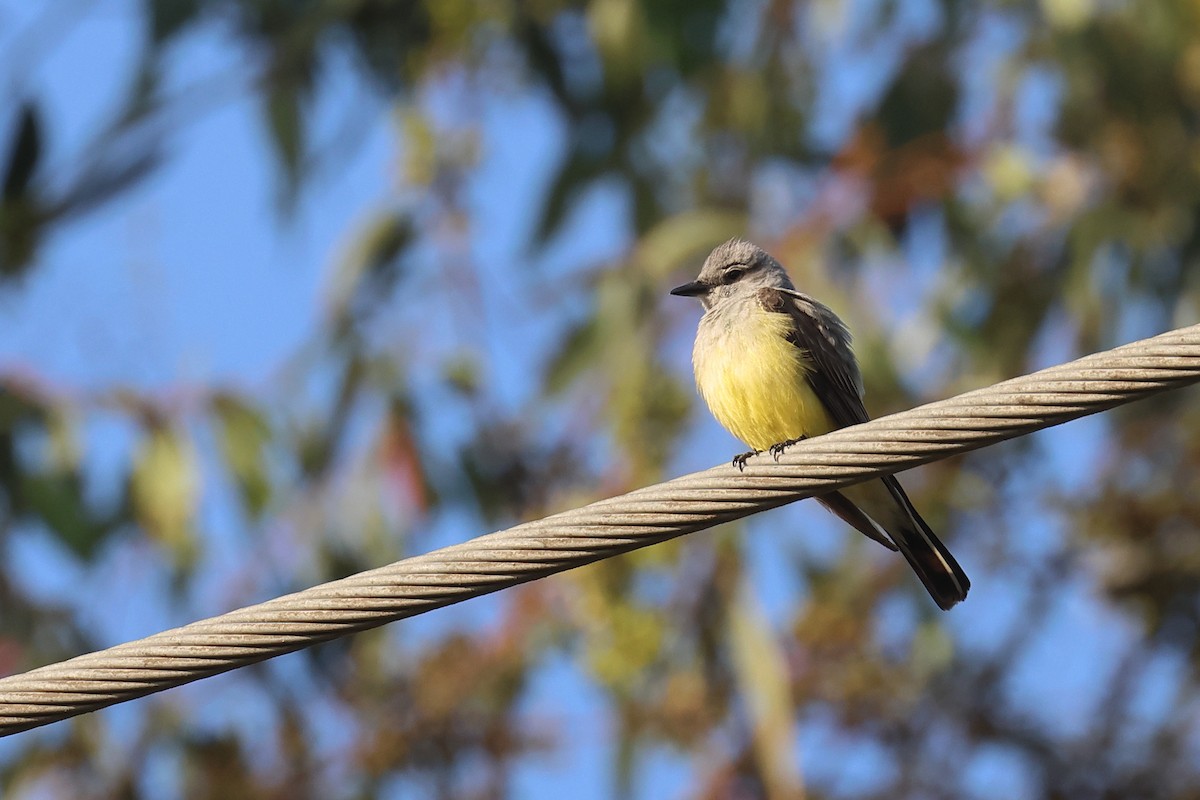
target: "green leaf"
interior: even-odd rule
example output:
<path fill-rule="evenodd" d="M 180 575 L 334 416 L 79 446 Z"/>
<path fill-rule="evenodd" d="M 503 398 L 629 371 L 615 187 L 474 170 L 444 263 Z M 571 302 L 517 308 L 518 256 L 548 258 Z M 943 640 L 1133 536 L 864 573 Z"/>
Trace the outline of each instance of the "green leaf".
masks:
<path fill-rule="evenodd" d="M 36 106 L 29 100 L 22 104 L 4 172 L 2 196 L 4 202 L 15 202 L 26 194 L 42 153 L 42 137 L 40 117 Z"/>
<path fill-rule="evenodd" d="M 3 170 L 0 185 L 0 278 L 19 276 L 32 261 L 42 234 L 44 215 L 41 205 L 32 194 L 32 182 L 41 158 L 43 147 L 42 127 L 37 107 L 27 100 L 21 107 Z"/>
<path fill-rule="evenodd" d="M 23 505 L 28 512 L 41 519 L 70 549 L 83 558 L 90 558 L 113 528 L 97 518 L 84 502 L 81 477 L 77 471 L 55 471 L 22 476 L 21 490 Z"/>
<path fill-rule="evenodd" d="M 552 396 L 565 391 L 587 368 L 596 366 L 596 359 L 600 342 L 600 324 L 594 316 L 576 326 L 567 333 L 560 348 L 551 360 L 545 374 L 544 383 L 545 391 Z"/>
<path fill-rule="evenodd" d="M 545 241 L 557 232 L 575 203 L 589 185 L 605 171 L 604 163 L 582 152 L 577 144 L 564 166 L 558 170 L 542 204 L 535 235 L 538 240 Z"/>
<path fill-rule="evenodd" d="M 146 15 L 149 19 L 151 38 L 157 44 L 161 44 L 178 34 L 196 18 L 201 6 L 201 0 L 146 0 Z"/>
<path fill-rule="evenodd" d="M 235 480 L 244 507 L 254 517 L 260 516 L 267 506 L 271 495 L 271 485 L 266 463 L 265 451 L 271 440 L 270 426 L 262 413 L 248 404 L 230 394 L 222 394 L 214 398 L 212 408 L 216 416 L 221 454 Z"/>
<path fill-rule="evenodd" d="M 267 95 L 265 109 L 269 133 L 277 156 L 284 171 L 285 186 L 284 201 L 288 206 L 293 201 L 302 179 L 306 145 L 306 132 L 302 109 L 300 90 L 291 81 L 273 85 Z"/>
<path fill-rule="evenodd" d="M 330 293 L 334 319 L 342 325 L 360 317 L 389 297 L 402 274 L 400 257 L 414 238 L 414 230 L 410 217 L 402 211 L 387 210 L 371 217 L 363 225 L 338 265 Z"/>

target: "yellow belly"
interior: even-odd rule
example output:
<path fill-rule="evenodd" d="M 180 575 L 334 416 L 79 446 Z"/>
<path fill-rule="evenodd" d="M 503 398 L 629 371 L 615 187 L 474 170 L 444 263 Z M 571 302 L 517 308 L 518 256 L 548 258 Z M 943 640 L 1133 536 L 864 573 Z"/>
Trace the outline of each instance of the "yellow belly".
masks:
<path fill-rule="evenodd" d="M 788 316 L 757 310 L 726 322 L 705 320 L 698 332 L 693 362 L 698 390 L 716 419 L 735 436 L 756 450 L 763 450 L 778 442 L 823 434 L 836 427 L 805 378 L 812 367 L 806 353 L 785 339 L 790 323 Z"/>

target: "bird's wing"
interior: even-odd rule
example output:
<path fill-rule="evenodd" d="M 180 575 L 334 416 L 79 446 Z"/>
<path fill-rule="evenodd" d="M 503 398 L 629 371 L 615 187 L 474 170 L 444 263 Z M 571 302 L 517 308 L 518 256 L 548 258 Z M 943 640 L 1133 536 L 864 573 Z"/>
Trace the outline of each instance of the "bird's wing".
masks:
<path fill-rule="evenodd" d="M 788 314 L 793 322 L 787 340 L 805 351 L 812 366 L 806 378 L 838 428 L 866 422 L 869 418 L 862 400 L 861 376 L 850 346 L 850 333 L 833 312 L 817 301 L 799 292 L 782 289 L 764 289 L 759 292 L 760 303 L 768 311 Z M 895 477 L 890 475 L 880 478 L 903 516 L 899 521 L 889 516 L 880 518 L 888 524 L 886 530 L 873 515 L 878 509 L 868 514 L 839 491 L 816 498 L 845 521 L 869 537 L 893 549 L 899 548 L 940 608 L 947 609 L 966 597 L 971 582 L 950 553 L 920 517 Z"/>
<path fill-rule="evenodd" d="M 812 367 L 806 379 L 838 428 L 867 422 L 869 418 L 862 400 L 862 385 L 857 363 L 850 347 L 850 334 L 839 318 L 823 304 L 799 292 L 783 289 L 764 289 L 759 291 L 759 301 L 766 311 L 790 315 L 792 324 L 787 340 L 804 351 Z M 816 499 L 846 522 L 870 538 L 893 550 L 898 549 L 883 528 L 840 492 L 835 491 Z"/>
<path fill-rule="evenodd" d="M 807 376 L 808 382 L 838 427 L 846 427 L 870 420 L 862 400 L 862 385 L 857 363 L 850 347 L 850 334 L 839 318 L 823 304 L 800 292 L 784 289 L 761 289 L 759 293 L 759 300 L 763 308 L 771 312 L 788 314 L 792 322 L 791 330 L 787 337 L 791 343 L 805 351 L 812 367 Z"/>

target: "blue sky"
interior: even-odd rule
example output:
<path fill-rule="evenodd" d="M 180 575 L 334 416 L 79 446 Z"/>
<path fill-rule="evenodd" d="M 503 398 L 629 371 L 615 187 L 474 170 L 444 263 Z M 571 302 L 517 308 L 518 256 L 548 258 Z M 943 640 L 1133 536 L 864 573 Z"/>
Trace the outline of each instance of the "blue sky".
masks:
<path fill-rule="evenodd" d="M 211 26 L 174 47 L 169 87 L 178 88 L 213 79 L 229 97 L 184 126 L 169 142 L 170 160 L 150 181 L 48 241 L 26 285 L 0 297 L 0 370 L 31 372 L 70 394 L 122 383 L 169 394 L 214 384 L 247 388 L 266 400 L 278 391 L 281 370 L 297 356 L 324 319 L 327 293 L 349 238 L 371 214 L 407 201 L 394 173 L 404 150 L 386 106 L 361 90 L 348 69 L 334 70 L 315 114 L 318 130 L 333 132 L 349 113 L 367 120 L 352 157 L 319 175 L 290 216 L 280 216 L 276 170 L 259 114 L 244 84 L 248 59 Z M 486 154 L 468 189 L 475 260 L 488 264 L 493 298 L 471 336 L 480 337 L 499 402 L 513 410 L 537 388 L 526 377 L 545 358 L 559 326 L 589 302 L 582 288 L 540 315 L 522 300 L 531 274 L 522 268 L 536 199 L 544 189 L 554 154 L 563 152 L 563 124 L 535 92 L 491 100 L 483 110 Z M 51 165 L 71 164 L 124 85 L 137 36 L 137 3 L 121 0 L 79 4 L 88 9 L 31 68 L 13 47 L 30 29 L 38 4 L 0 0 L 0 92 L 48 101 Z M 204 507 L 204 522 L 219 542 L 203 580 L 213 594 L 184 609 L 167 607 L 165 576 L 146 569 L 153 555 L 134 546 L 114 549 L 86 580 L 70 558 L 37 532 L 20 532 L 10 548 L 29 592 L 66 602 L 114 643 L 183 622 L 198 609 L 219 612 L 249 550 L 236 536 L 237 522 L 219 501 Z M 1092 586 L 1065 586 L 1047 630 L 1010 681 L 1013 704 L 1071 733 L 1096 705 L 1098 666 L 1115 661 L 1136 630 L 1094 600 Z M 544 667 L 527 700 L 527 711 L 573 732 L 564 750 L 525 763 L 515 776 L 519 796 L 556 796 L 568 783 L 577 797 L 608 797 L 611 721 L 603 717 L 604 700 L 572 664 L 557 659 Z M 862 45 L 850 21 L 814 27 L 831 59 L 814 141 L 838 142 L 860 106 L 878 95 L 882 70 L 937 21 L 933 3 L 903 4 L 890 36 Z M 799 550 L 827 557 L 846 545 L 847 532 L 811 502 L 765 515 L 748 524 L 749 556 L 759 600 L 770 619 L 780 623 L 801 595 L 784 553 Z M 1012 517 L 1034 554 L 1063 534 L 1041 504 L 1025 502 L 1049 477 L 1067 490 L 1085 489 L 1090 468 L 1103 457 L 1104 421 L 1088 420 L 1041 435 L 1048 471 L 1010 488 Z M 628 203 L 619 186 L 600 186 L 575 209 L 561 237 L 540 256 L 545 273 L 569 277 L 581 268 L 618 255 L 631 240 Z M 988 531 L 975 531 L 976 540 L 959 537 L 961 557 L 975 581 L 970 601 L 942 619 L 964 648 L 986 648 L 1020 619 L 1018 601 L 1003 578 L 984 567 Z M 819 714 L 797 723 L 805 776 L 851 794 L 867 790 L 890 770 L 884 754 L 841 738 Z M 936 280 L 943 241 L 936 217 L 915 223 L 904 254 L 925 280 L 898 288 L 884 264 L 869 265 L 866 301 L 893 330 L 913 323 Z M 232 677 L 182 691 L 198 726 L 253 728 L 267 711 Z M 1033 74 L 1020 94 L 1018 138 L 1033 151 L 1044 149 L 1057 91 L 1053 75 Z M 128 455 L 134 433 L 119 420 L 100 417 L 84 431 L 88 460 L 97 482 Z M 1010 753 L 989 753 L 965 769 L 964 782 L 979 797 L 1019 796 L 1023 781 Z M 674 465 L 680 473 L 722 462 L 738 445 L 699 412 Z M 396 626 L 396 636 L 417 638 L 492 617 L 503 597 L 485 599 Z M 677 796 L 688 788 L 691 763 L 663 750 L 650 757 L 640 784 L 646 797 Z M 975 57 L 980 65 L 995 63 L 1020 35 L 1000 22 L 986 28 Z M 442 519 L 427 542 L 444 543 L 480 533 L 467 513 Z M 669 352 L 683 374 L 697 308 L 677 309 L 681 326 Z M 1172 664 L 1164 658 L 1161 677 L 1141 700 L 1150 714 L 1170 695 Z M 129 591 L 100 610 L 93 608 L 91 594 L 119 578 Z M 431 436 L 452 441 L 466 433 L 450 417 L 431 417 Z M 165 754 L 145 778 L 154 787 L 170 790 L 171 759 Z M 103 712 L 114 727 L 138 726 L 136 705 Z M 1046 363 L 1074 355 L 1046 341 Z M 270 668 L 304 680 L 284 659 Z M 331 724 L 330 752 L 346 745 Z M 200 707 L 195 699 L 213 692 L 219 701 Z M 12 123 L 0 110 L 0 131 Z M 872 2 L 848 5 L 865 13 Z"/>
<path fill-rule="evenodd" d="M 0 356 L 9 361 L 35 360 L 41 375 L 77 386 L 103 386 L 117 380 L 147 388 L 162 388 L 190 381 L 260 385 L 313 333 L 328 263 L 352 223 L 388 195 L 387 176 L 378 167 L 389 159 L 392 142 L 380 107 L 379 122 L 351 159 L 322 180 L 319 192 L 310 192 L 292 220 L 282 220 L 277 213 L 273 158 L 251 99 L 242 86 L 233 97 L 171 137 L 167 166 L 137 190 L 67 228 L 41 252 L 39 267 L 15 300 L 7 299 L 5 335 L 0 339 Z M 48 101 L 49 165 L 71 164 L 124 89 L 131 69 L 132 39 L 140 35 L 133 3 L 106 2 L 79 21 L 34 71 L 2 76 L 0 86 L 32 89 L 39 99 Z M 169 90 L 236 71 L 238 56 L 214 29 L 189 38 L 172 52 Z M 0 4 L 1 21 L 34 4 Z"/>

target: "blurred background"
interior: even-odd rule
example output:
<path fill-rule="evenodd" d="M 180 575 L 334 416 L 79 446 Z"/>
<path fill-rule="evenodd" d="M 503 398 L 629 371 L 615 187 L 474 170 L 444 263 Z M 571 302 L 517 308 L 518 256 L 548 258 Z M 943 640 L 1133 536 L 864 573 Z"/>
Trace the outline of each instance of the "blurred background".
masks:
<path fill-rule="evenodd" d="M 872 414 L 884 414 L 1200 320 L 1200 8 L 1191 2 L 852 0 L 576 0 L 0 0 L 0 674 L 23 671 L 727 460 L 742 449 L 697 403 L 688 363 L 699 304 L 667 296 L 720 240 L 746 234 L 783 260 L 799 287 L 828 302 L 854 330 Z M 1130 798 L 1196 798 L 1200 777 L 1200 408 L 1193 390 L 1165 396 L 906 474 L 910 494 L 974 579 L 967 603 L 940 614 L 902 561 L 807 502 L 0 742 L 0 787 L 7 798 Z"/>

